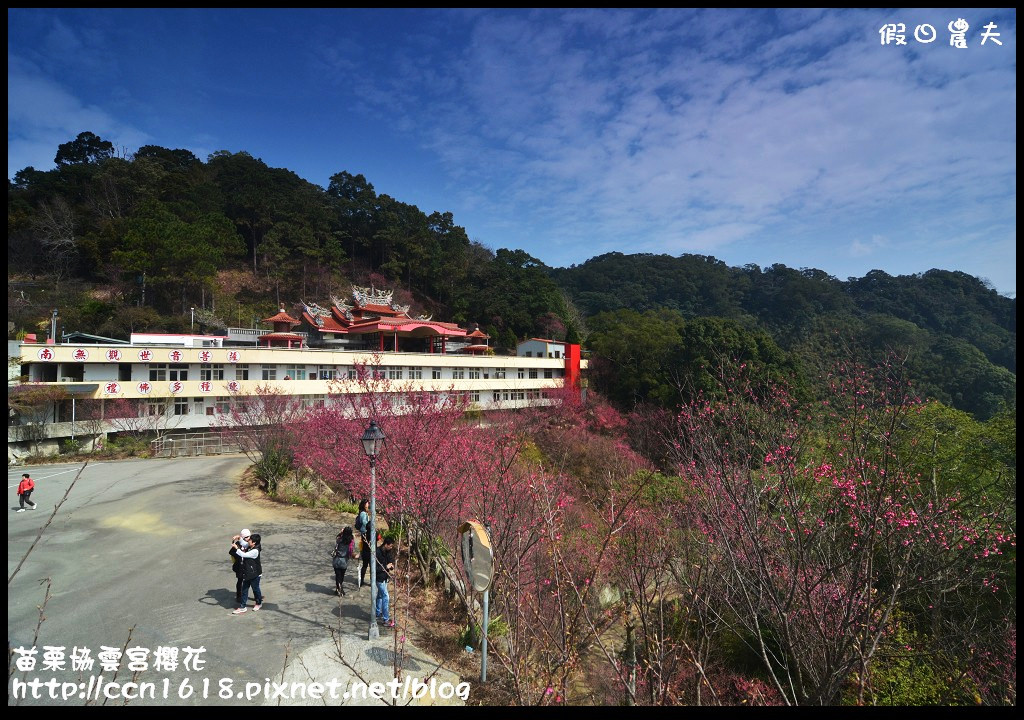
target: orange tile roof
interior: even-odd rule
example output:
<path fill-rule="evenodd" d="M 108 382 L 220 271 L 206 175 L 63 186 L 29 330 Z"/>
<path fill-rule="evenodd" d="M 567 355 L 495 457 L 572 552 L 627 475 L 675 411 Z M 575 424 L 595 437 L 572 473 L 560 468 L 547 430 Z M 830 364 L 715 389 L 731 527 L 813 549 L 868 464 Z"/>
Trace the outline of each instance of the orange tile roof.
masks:
<path fill-rule="evenodd" d="M 376 313 L 381 315 L 396 316 L 404 316 L 391 308 L 391 307 L 383 305 L 368 304 L 366 305 L 356 306 L 357 309 L 367 312 Z"/>
<path fill-rule="evenodd" d="M 307 313 L 303 311 L 302 316 L 311 327 L 322 332 L 330 332 L 343 333 L 347 332 L 347 328 L 339 323 L 333 316 L 322 316 L 323 323 L 322 326 L 318 326 L 314 318 Z"/>
<path fill-rule="evenodd" d="M 298 324 L 298 321 L 290 316 L 282 309 L 277 314 L 269 318 L 263 319 L 262 322 L 276 323 L 281 322 L 288 322 L 294 324 Z"/>

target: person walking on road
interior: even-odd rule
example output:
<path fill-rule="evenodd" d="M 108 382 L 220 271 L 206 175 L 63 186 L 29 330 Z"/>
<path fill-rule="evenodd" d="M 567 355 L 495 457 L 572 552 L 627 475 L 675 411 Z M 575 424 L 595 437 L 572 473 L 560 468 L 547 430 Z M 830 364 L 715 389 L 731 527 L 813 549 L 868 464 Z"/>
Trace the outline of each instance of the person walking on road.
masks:
<path fill-rule="evenodd" d="M 35 487 L 34 481 L 28 473 L 23 473 L 21 482 L 19 483 L 18 490 L 20 508 L 15 512 L 24 512 L 26 503 L 34 510 L 37 509 L 37 505 L 29 499 Z"/>
<path fill-rule="evenodd" d="M 238 608 L 231 613 L 235 615 L 245 613 L 247 609 L 248 596 L 250 587 L 254 590 L 254 604 L 253 612 L 261 610 L 263 599 L 260 589 L 260 582 L 262 574 L 261 557 L 261 537 L 259 533 L 250 535 L 250 549 L 241 551 L 239 542 L 233 543 L 231 553 L 243 561 L 243 575 L 242 596 Z"/>

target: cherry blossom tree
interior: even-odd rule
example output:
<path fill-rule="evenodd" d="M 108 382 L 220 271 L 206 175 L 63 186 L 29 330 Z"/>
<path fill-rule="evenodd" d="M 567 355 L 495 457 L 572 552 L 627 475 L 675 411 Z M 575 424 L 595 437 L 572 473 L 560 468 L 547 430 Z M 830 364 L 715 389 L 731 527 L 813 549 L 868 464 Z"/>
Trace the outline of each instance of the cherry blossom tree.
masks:
<path fill-rule="evenodd" d="M 458 544 L 457 527 L 471 516 L 472 499 L 481 493 L 485 480 L 495 474 L 500 458 L 489 451 L 489 432 L 465 420 L 468 397 L 451 389 L 436 393 L 420 391 L 411 384 L 386 379 L 377 362 L 357 367 L 356 379 L 336 381 L 330 402 L 312 410 L 302 427 L 303 442 L 298 445 L 298 462 L 318 473 L 330 486 L 342 488 L 355 497 L 368 497 L 369 468 L 359 440 L 372 418 L 387 436 L 386 446 L 378 462 L 376 495 L 379 507 L 389 519 L 413 533 L 412 552 L 416 554 L 426 578 L 431 576 L 433 564 L 441 557 L 451 557 Z"/>
<path fill-rule="evenodd" d="M 896 361 L 872 371 L 850 366 L 839 368 L 831 377 L 831 395 L 815 405 L 802 408 L 781 386 L 754 386 L 741 375 L 722 382 L 727 401 L 695 401 L 680 411 L 677 456 L 690 496 L 686 525 L 697 530 L 704 549 L 699 562 L 722 579 L 712 612 L 755 653 L 778 695 L 788 704 L 834 704 L 851 678 L 859 678 L 858 697 L 862 699 L 870 664 L 899 606 L 948 584 L 950 578 L 980 594 L 1003 583 L 995 572 L 1003 553 L 1016 546 L 1008 509 L 955 491 L 938 495 L 928 480 L 912 470 L 897 450 L 913 440 L 905 436 L 909 417 L 921 409 Z"/>
<path fill-rule="evenodd" d="M 217 428 L 231 438 L 254 464 L 256 475 L 269 495 L 276 494 L 278 482 L 294 467 L 296 453 L 302 439 L 299 431 L 308 411 L 302 400 L 268 384 L 257 385 L 252 395 L 232 394 L 229 412 L 217 416 Z"/>

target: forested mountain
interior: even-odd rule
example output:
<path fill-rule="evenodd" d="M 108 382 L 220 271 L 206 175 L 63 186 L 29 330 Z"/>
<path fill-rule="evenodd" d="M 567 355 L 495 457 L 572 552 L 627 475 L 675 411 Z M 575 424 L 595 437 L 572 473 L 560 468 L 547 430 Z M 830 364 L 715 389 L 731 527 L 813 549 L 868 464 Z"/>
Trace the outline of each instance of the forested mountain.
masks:
<path fill-rule="evenodd" d="M 339 170 L 324 189 L 245 153 L 215 152 L 204 162 L 186 150 L 146 146 L 129 156 L 118 155 L 110 142 L 85 131 L 57 149 L 54 170 L 22 169 L 8 185 L 9 336 L 48 328 L 51 310 L 58 307 L 62 329 L 123 338 L 133 331 L 175 331 L 189 328 L 194 306 L 201 326 L 248 325 L 298 301 L 325 303 L 354 283 L 395 289 L 398 301 L 452 322 L 478 322 L 500 348 L 512 348 L 517 338 L 539 335 L 584 342 L 606 366 L 601 388 L 623 405 L 650 400 L 670 405 L 679 398 L 682 385 L 703 386 L 697 371 L 719 356 L 752 357 L 773 371 L 800 375 L 801 369 L 850 352 L 870 361 L 889 349 L 904 355 L 924 394 L 985 418 L 1015 400 L 1015 303 L 965 273 L 932 270 L 920 275 L 893 277 L 879 270 L 844 282 L 814 269 L 731 267 L 713 257 L 610 253 L 569 268 L 553 269 L 520 249 L 491 249 L 471 240 L 449 211 L 427 212 L 377 191 L 364 176 Z"/>
<path fill-rule="evenodd" d="M 802 363 L 819 364 L 849 352 L 864 362 L 877 362 L 890 351 L 904 358 L 925 394 L 985 418 L 1015 399 L 1016 344 L 1015 299 L 1005 298 L 979 280 L 962 272 L 932 270 L 916 275 L 893 277 L 879 270 L 843 281 L 815 269 L 792 269 L 783 265 L 731 267 L 709 256 L 608 253 L 573 267 L 553 270 L 552 275 L 580 310 L 599 333 L 590 343 L 605 343 L 625 326 L 648 328 L 665 338 L 664 324 L 655 332 L 651 313 L 669 311 L 681 327 L 696 318 L 719 318 L 731 321 L 733 337 L 744 328 L 752 335 L 748 340 L 716 343 L 719 348 L 749 346 L 759 332 L 767 332 L 780 347 Z M 657 394 L 673 396 L 675 383 L 665 379 Z M 640 319 L 627 311 L 647 313 Z M 668 365 L 677 371 L 679 359 Z"/>
<path fill-rule="evenodd" d="M 65 329 L 124 338 L 130 331 L 179 329 L 190 325 L 190 307 L 205 308 L 229 324 L 246 324 L 302 300 L 327 304 L 332 294 L 344 294 L 352 283 L 391 287 L 402 302 L 457 322 L 477 322 L 506 348 L 518 337 L 565 329 L 563 296 L 540 261 L 517 249 L 492 251 L 471 240 L 449 212 L 426 212 L 375 190 L 365 177 L 341 171 L 331 177 L 326 189 L 303 180 L 290 170 L 272 168 L 247 153 L 215 152 L 205 163 L 186 150 L 145 146 L 129 157 L 117 157 L 111 143 L 87 132 L 58 148 L 55 169 L 44 172 L 25 167 L 9 182 L 8 253 L 10 279 L 9 318 L 17 331 L 33 330 L 58 306 Z"/>

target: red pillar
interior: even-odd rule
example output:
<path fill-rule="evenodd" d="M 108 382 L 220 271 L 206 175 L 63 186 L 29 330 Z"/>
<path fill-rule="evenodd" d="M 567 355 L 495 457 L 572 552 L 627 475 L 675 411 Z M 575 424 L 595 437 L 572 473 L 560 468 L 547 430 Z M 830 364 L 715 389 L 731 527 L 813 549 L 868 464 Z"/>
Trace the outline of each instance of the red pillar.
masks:
<path fill-rule="evenodd" d="M 565 387 L 578 387 L 580 375 L 581 358 L 580 345 L 574 344 L 566 343 L 564 356 L 565 364 Z"/>

